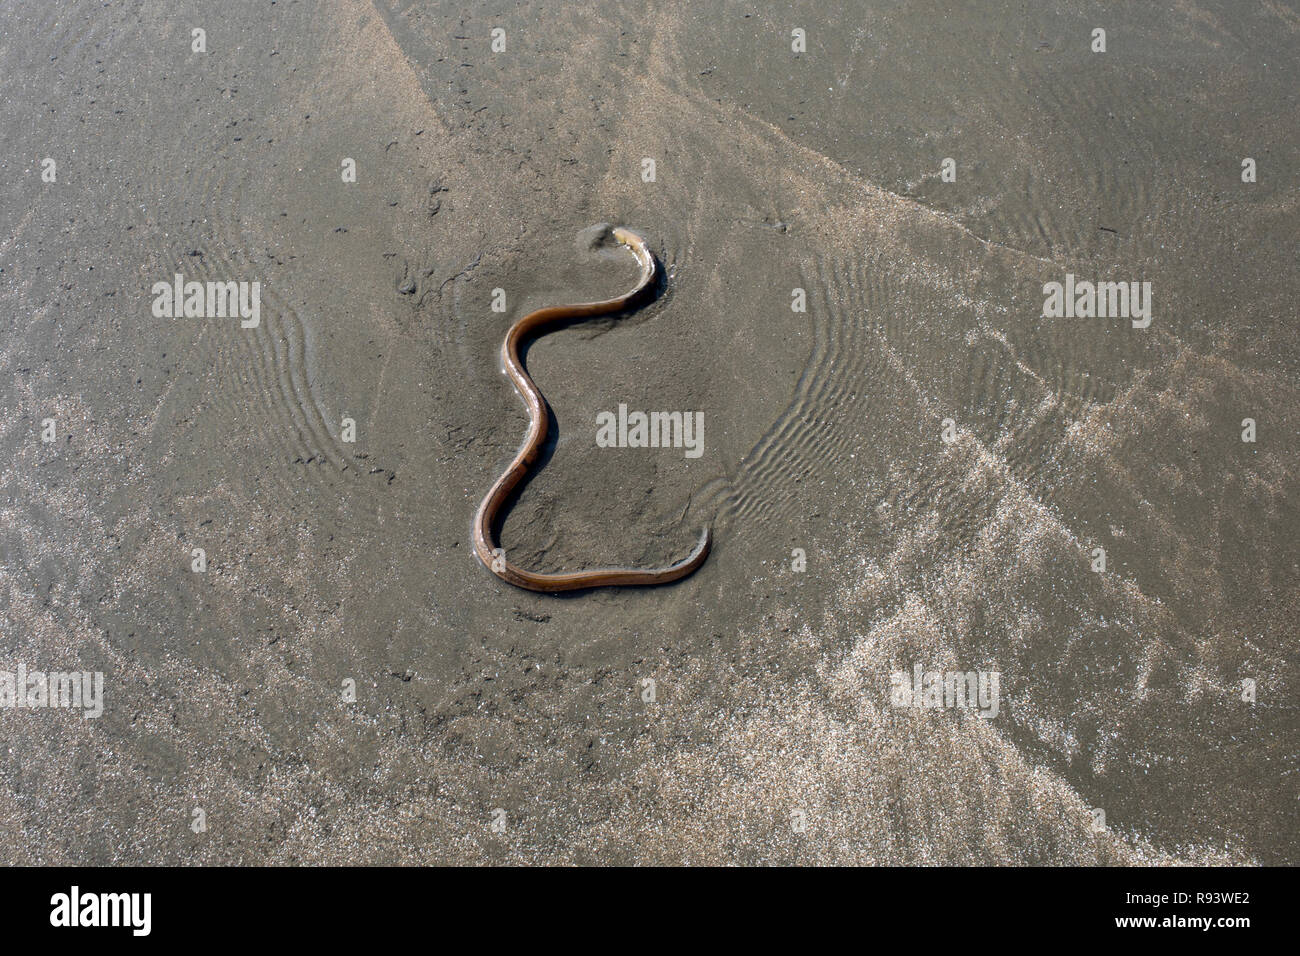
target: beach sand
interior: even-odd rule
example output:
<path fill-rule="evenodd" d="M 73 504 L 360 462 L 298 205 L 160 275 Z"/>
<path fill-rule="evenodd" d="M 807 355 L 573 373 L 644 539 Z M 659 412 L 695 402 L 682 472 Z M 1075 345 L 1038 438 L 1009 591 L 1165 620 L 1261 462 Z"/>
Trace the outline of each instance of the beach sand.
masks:
<path fill-rule="evenodd" d="M 1293 4 L 911 3 L 711 3 L 132 2 L 16 3 L 0 9 L 0 667 L 104 673 L 103 716 L 53 708 L 0 710 L 0 860 L 16 863 L 708 863 L 1023 864 L 1296 863 L 1299 351 L 1295 331 L 1300 17 Z M 497 356 L 506 328 L 533 308 L 620 294 L 637 274 L 627 251 L 593 246 L 590 227 L 610 221 L 646 235 L 666 271 L 665 293 L 642 311 L 558 330 L 533 344 L 527 363 L 555 414 L 555 446 L 503 526 L 512 561 L 543 570 L 666 564 L 689 551 L 703 522 L 714 527 L 714 551 L 698 573 L 669 587 L 540 595 L 505 586 L 474 560 L 469 525 L 480 499 L 522 441 L 528 420 Z M 618 407 L 704 413 L 704 451 L 597 447 L 595 420 Z M 1149 328 L 1120 317 L 1043 318 L 1044 285 L 1067 277 L 1152 284 Z M 155 317 L 153 285 L 186 280 L 260 282 L 260 320 Z M 894 706 L 891 676 L 916 670 L 1000 675 L 999 712 Z"/>

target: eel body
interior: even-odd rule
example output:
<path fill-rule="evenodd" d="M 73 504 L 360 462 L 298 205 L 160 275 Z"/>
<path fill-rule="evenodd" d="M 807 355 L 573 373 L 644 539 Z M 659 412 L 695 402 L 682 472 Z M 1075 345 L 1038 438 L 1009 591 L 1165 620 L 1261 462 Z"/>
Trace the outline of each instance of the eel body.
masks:
<path fill-rule="evenodd" d="M 546 401 L 524 367 L 521 355 L 521 345 L 553 328 L 576 320 L 613 314 L 631 308 L 652 291 L 658 276 L 658 265 L 644 238 L 623 227 L 613 229 L 613 239 L 633 252 L 642 270 L 636 286 L 623 295 L 601 301 L 546 307 L 527 314 L 512 325 L 503 342 L 501 353 L 503 366 L 526 405 L 531 422 L 523 445 L 481 502 L 474 521 L 473 536 L 476 555 L 485 566 L 505 582 L 521 588 L 547 593 L 610 586 L 648 586 L 668 583 L 687 576 L 703 565 L 711 546 L 711 530 L 706 526 L 694 550 L 684 559 L 665 567 L 644 569 L 609 568 L 560 573 L 541 573 L 523 569 L 511 563 L 497 543 L 495 530 L 501 509 L 538 459 L 547 436 L 548 420 Z"/>

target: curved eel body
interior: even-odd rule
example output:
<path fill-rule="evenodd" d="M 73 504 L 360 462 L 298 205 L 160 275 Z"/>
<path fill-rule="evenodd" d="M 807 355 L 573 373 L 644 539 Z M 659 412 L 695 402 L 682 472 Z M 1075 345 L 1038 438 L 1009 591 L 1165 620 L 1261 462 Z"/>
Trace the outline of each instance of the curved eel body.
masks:
<path fill-rule="evenodd" d="M 609 586 L 643 586 L 669 583 L 691 574 L 705 561 L 711 546 L 711 531 L 707 526 L 694 550 L 684 559 L 666 567 L 650 569 L 609 568 L 563 573 L 541 573 L 524 570 L 506 560 L 496 541 L 494 529 L 500 509 L 539 457 L 548 429 L 547 407 L 543 396 L 524 368 L 519 351 L 525 340 L 572 320 L 613 314 L 629 308 L 654 287 L 658 266 L 643 237 L 620 227 L 613 232 L 614 240 L 630 249 L 642 267 L 638 284 L 624 295 L 602 301 L 542 308 L 522 317 L 509 330 L 502 346 L 502 364 L 527 406 L 530 424 L 524 444 L 483 500 L 475 517 L 473 535 L 476 554 L 483 565 L 509 584 L 534 591 L 553 592 Z"/>

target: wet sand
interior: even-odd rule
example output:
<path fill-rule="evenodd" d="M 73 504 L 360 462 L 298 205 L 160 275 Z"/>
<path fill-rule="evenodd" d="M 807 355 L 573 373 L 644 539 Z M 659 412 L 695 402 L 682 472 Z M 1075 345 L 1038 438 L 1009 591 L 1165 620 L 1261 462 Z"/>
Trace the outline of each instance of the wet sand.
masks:
<path fill-rule="evenodd" d="M 1297 450 L 1300 362 L 1295 330 L 1300 15 L 1292 4 L 981 4 L 977 14 L 934 4 L 592 4 L 278 3 L 16 3 L 0 11 L 0 389 L 0 666 L 104 672 L 104 714 L 0 709 L 0 860 L 18 863 L 1297 863 Z M 527 418 L 497 359 L 506 328 L 535 307 L 618 295 L 636 278 L 631 257 L 588 241 L 596 222 L 624 223 L 648 237 L 668 276 L 665 293 L 644 310 L 551 333 L 530 348 L 527 365 L 552 406 L 559 437 L 502 529 L 512 560 L 539 570 L 666 563 L 690 550 L 702 522 L 713 524 L 715 549 L 698 573 L 670 587 L 540 595 L 505 586 L 474 561 L 469 531 L 477 503 L 523 439 Z M 1150 328 L 1119 318 L 1043 318 L 1043 286 L 1067 276 L 1152 283 Z M 891 674 L 914 668 L 1000 673 L 999 714 L 892 706 Z M 597 447 L 594 420 L 618 407 L 704 412 L 704 451 Z M 261 320 L 154 317 L 152 286 L 179 273 L 197 281 L 260 281 Z M 1258 161 L 1258 182 L 1241 182 L 1242 157 Z M 1092 28 L 1106 28 L 1107 52 L 1090 51 Z"/>

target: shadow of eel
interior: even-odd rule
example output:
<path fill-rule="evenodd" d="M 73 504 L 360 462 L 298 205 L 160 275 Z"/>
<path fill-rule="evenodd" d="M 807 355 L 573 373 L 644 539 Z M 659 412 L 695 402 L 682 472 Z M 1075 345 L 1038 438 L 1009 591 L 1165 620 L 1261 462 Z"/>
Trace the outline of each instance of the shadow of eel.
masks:
<path fill-rule="evenodd" d="M 531 420 L 525 441 L 504 473 L 498 478 L 480 505 L 474 521 L 474 547 L 478 559 L 502 580 L 517 587 L 546 593 L 610 586 L 651 586 L 673 582 L 690 574 L 703 564 L 711 548 L 711 530 L 706 526 L 695 549 L 685 559 L 665 567 L 645 569 L 610 568 L 561 573 L 537 573 L 510 564 L 497 542 L 494 530 L 500 510 L 540 456 L 547 435 L 548 421 L 546 401 L 525 369 L 519 352 L 524 341 L 575 320 L 614 314 L 630 308 L 655 286 L 659 267 L 644 238 L 622 227 L 613 229 L 613 239 L 630 249 L 642 269 L 638 284 L 624 295 L 601 301 L 541 308 L 522 317 L 508 330 L 501 352 L 504 367 L 526 405 Z"/>

